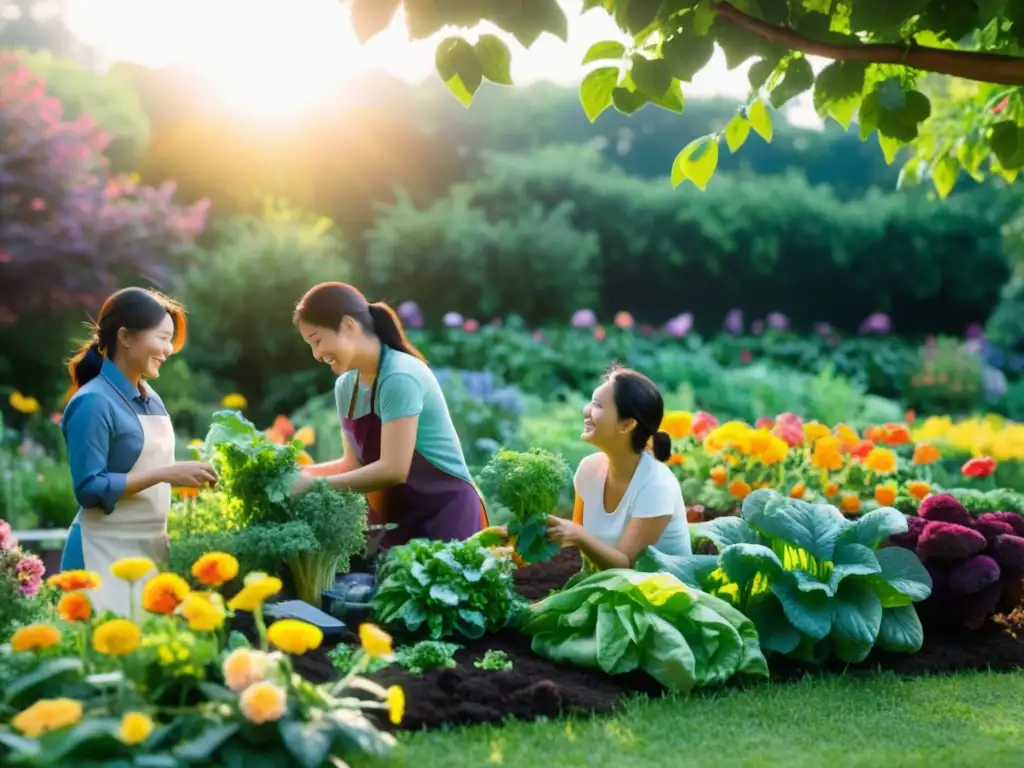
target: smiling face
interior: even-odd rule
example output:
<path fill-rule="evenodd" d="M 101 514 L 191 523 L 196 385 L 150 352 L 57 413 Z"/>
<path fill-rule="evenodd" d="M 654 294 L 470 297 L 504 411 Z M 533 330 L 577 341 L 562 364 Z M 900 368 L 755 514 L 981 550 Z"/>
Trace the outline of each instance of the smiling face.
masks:
<path fill-rule="evenodd" d="M 630 418 L 624 419 L 620 417 L 614 401 L 614 386 L 613 379 L 609 379 L 594 390 L 591 401 L 583 408 L 584 428 L 580 439 L 600 449 L 605 449 L 616 446 L 621 442 L 629 442 L 630 433 L 636 425 L 635 420 Z"/>
<path fill-rule="evenodd" d="M 345 315 L 338 330 L 331 329 L 299 321 L 298 328 L 304 340 L 309 344 L 313 356 L 316 360 L 329 366 L 335 375 L 341 375 L 352 368 L 357 345 L 358 335 L 363 331 L 353 318 Z"/>
<path fill-rule="evenodd" d="M 163 320 L 154 328 L 141 331 L 129 331 L 123 327 L 118 334 L 118 347 L 115 360 L 126 370 L 133 372 L 146 379 L 156 379 L 159 375 L 160 367 L 174 351 L 173 339 L 175 331 L 173 319 L 170 314 L 165 314 Z"/>

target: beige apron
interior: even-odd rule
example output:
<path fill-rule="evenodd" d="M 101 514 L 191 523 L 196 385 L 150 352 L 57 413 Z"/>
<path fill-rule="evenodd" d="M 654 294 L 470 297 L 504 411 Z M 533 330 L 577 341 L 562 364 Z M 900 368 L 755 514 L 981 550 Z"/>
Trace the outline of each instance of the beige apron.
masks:
<path fill-rule="evenodd" d="M 169 555 L 167 521 L 171 503 L 171 486 L 161 482 L 133 496 L 120 499 L 110 515 L 97 508 L 80 511 L 78 518 L 82 533 L 82 545 L 85 568 L 101 575 L 102 587 L 90 594 L 97 614 L 107 609 L 125 617 L 140 617 L 142 585 L 155 575 L 156 571 L 134 585 L 134 612 L 130 600 L 130 585 L 110 574 L 110 566 L 119 559 L 130 557 L 148 557 L 159 567 L 166 566 Z M 131 471 L 149 471 L 173 464 L 175 460 L 175 434 L 169 416 L 138 415 L 144 435 L 143 449 Z"/>

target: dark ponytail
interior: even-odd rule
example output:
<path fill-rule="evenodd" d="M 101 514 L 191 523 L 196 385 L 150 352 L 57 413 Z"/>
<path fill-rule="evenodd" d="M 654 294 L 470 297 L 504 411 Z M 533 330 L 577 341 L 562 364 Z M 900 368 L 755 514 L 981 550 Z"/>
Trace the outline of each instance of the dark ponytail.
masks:
<path fill-rule="evenodd" d="M 396 312 L 384 302 L 369 303 L 360 291 L 353 286 L 340 282 L 325 282 L 311 288 L 297 304 L 293 317 L 294 324 L 302 322 L 336 331 L 340 328 L 344 316 L 352 317 L 365 331 L 374 335 L 386 346 L 405 353 L 425 362 L 425 357 L 407 338 L 402 324 Z"/>
<path fill-rule="evenodd" d="M 146 289 L 131 287 L 115 292 L 105 301 L 95 322 L 85 325 L 92 336 L 67 360 L 67 368 L 71 382 L 70 395 L 100 374 L 105 359 L 115 360 L 119 332 L 122 328 L 132 332 L 152 330 L 160 325 L 169 314 L 175 327 L 171 347 L 176 354 L 183 347 L 187 336 L 187 323 L 184 308 L 178 303 L 160 293 Z"/>
<path fill-rule="evenodd" d="M 620 419 L 632 419 L 637 423 L 631 434 L 631 445 L 634 451 L 639 454 L 650 444 L 655 458 L 663 462 L 670 458 L 672 449 L 670 436 L 659 429 L 664 415 L 664 401 L 659 389 L 649 378 L 633 370 L 614 365 L 605 376 L 605 380 L 612 383 L 613 399 Z"/>

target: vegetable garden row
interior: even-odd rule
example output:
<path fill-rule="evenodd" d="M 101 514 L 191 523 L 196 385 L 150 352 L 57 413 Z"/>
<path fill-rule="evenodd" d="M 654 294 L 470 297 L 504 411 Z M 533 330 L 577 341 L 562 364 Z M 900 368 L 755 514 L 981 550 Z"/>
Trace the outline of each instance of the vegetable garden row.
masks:
<path fill-rule="evenodd" d="M 237 412 L 221 411 L 198 452 L 216 463 L 220 486 L 175 503 L 171 562 L 158 575 L 149 560 L 120 561 L 109 574 L 61 573 L 44 581 L 40 562 L 20 548 L 11 530 L 0 525 L 0 606 L 0 634 L 18 626 L 0 659 L 0 763 L 43 766 L 330 765 L 333 758 L 356 764 L 394 749 L 393 730 L 611 710 L 626 696 L 790 679 L 815 672 L 885 668 L 910 673 L 1023 665 L 1024 502 L 1015 490 L 991 487 L 996 460 L 985 455 L 949 465 L 938 428 L 888 423 L 862 431 L 807 422 L 789 413 L 752 425 L 718 422 L 708 414 L 670 413 L 663 425 L 676 442 L 673 463 L 688 498 L 701 497 L 703 509 L 690 509 L 695 555 L 671 558 L 651 548 L 631 570 L 594 571 L 574 550 L 557 551 L 542 537 L 546 515 L 563 511 L 572 471 L 563 458 L 545 451 L 499 451 L 477 479 L 489 505 L 515 538 L 507 545 L 493 528 L 461 542 L 412 541 L 381 556 L 374 546 L 381 527 L 367 524 L 364 497 L 318 484 L 296 498 L 288 491 L 305 453 L 278 428 L 261 432 Z M 131 619 L 94 615 L 87 595 L 100 579 L 124 578 L 140 589 L 141 609 Z"/>

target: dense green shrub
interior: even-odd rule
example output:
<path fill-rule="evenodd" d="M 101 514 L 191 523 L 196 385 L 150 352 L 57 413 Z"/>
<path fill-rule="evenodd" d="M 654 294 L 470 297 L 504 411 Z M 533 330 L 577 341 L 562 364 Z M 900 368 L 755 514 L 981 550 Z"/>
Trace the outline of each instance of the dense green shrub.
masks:
<path fill-rule="evenodd" d="M 642 321 L 660 323 L 684 310 L 692 311 L 700 330 L 717 329 L 728 309 L 742 306 L 750 319 L 781 310 L 802 328 L 822 320 L 852 331 L 872 312 L 887 312 L 900 332 L 957 332 L 985 317 L 1008 273 L 996 209 L 989 196 L 960 195 L 940 207 L 918 195 L 877 193 L 844 203 L 826 186 L 811 186 L 798 174 L 753 179 L 724 175 L 704 193 L 687 186 L 674 191 L 666 180 L 636 179 L 607 164 L 595 148 L 546 147 L 529 153 L 487 155 L 476 179 L 454 186 L 449 196 L 424 213 L 405 203 L 385 210 L 369 240 L 366 268 L 377 293 L 418 300 L 434 323 L 448 309 L 485 317 L 522 311 L 527 317 L 564 321 L 596 281 L 599 299 L 593 306 L 604 317 L 625 309 Z M 525 222 L 540 215 L 537 207 L 558 216 L 560 237 L 526 237 Z M 587 237 L 597 237 L 597 257 L 563 254 L 563 246 L 591 252 Z M 545 297 L 556 285 L 571 292 Z M 551 265 L 557 253 L 564 262 Z"/>
<path fill-rule="evenodd" d="M 1016 278 L 1005 285 L 1002 290 L 999 301 L 989 318 L 985 327 L 986 336 L 990 342 L 1007 352 L 1024 354 L 1024 278 Z"/>

